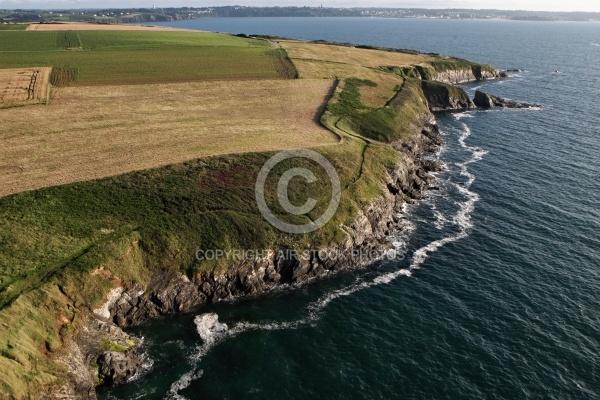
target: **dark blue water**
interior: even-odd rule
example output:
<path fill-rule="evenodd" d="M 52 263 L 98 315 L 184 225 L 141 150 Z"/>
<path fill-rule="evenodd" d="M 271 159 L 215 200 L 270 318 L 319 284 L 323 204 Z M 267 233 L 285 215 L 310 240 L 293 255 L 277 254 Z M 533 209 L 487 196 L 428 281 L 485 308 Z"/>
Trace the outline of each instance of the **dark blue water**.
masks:
<path fill-rule="evenodd" d="M 178 22 L 169 25 L 219 31 L 269 34 L 310 39 L 322 39 L 433 51 L 465 57 L 507 68 L 520 68 L 528 70 L 508 80 L 466 85 L 470 92 L 476 87 L 506 97 L 544 104 L 542 110 L 497 110 L 437 115 L 447 145 L 438 155 L 448 168 L 438 176 L 441 189 L 406 211 L 407 230 L 395 237 L 404 260 L 372 266 L 365 271 L 347 274 L 291 292 L 282 292 L 244 303 L 206 306 L 193 313 L 150 322 L 133 332 L 146 337 L 145 349 L 155 362 L 151 371 L 136 382 L 101 392 L 102 399 L 151 399 L 174 398 L 203 399 L 389 399 L 600 399 L 600 102 L 600 24 L 527 22 L 358 19 L 216 19 Z M 200 339 L 193 316 L 214 311 L 231 329 L 209 345 Z"/>

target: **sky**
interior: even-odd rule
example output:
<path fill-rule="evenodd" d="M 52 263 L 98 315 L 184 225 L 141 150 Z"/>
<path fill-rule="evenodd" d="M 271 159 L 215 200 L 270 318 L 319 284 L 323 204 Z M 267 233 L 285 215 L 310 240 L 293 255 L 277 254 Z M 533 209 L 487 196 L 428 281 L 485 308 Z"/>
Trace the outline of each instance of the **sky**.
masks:
<path fill-rule="evenodd" d="M 51 8 L 124 8 L 151 7 L 155 5 L 159 7 L 175 7 L 182 6 L 199 7 L 229 5 L 262 6 L 318 6 L 322 4 L 326 7 L 381 7 L 404 8 L 456 8 L 489 9 L 551 11 L 589 11 L 600 12 L 600 1 L 596 0 L 491 0 L 406 0 L 402 1 L 380 0 L 282 0 L 275 2 L 268 2 L 264 0 L 242 0 L 220 1 L 178 0 L 174 1 L 158 0 L 105 0 L 101 1 L 95 0 L 0 0 L 0 9 L 10 9 L 21 8 L 25 9 L 38 8 L 46 9 Z"/>

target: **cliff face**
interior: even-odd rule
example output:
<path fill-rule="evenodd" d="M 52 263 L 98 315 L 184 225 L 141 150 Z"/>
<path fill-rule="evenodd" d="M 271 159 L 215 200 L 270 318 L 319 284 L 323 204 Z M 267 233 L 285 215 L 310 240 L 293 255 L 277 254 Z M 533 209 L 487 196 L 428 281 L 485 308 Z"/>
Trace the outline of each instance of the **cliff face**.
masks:
<path fill-rule="evenodd" d="M 134 325 L 154 316 L 174 312 L 185 311 L 203 302 L 222 301 L 261 294 L 282 285 L 300 285 L 310 280 L 350 268 L 361 267 L 361 261 L 352 255 L 373 250 L 381 255 L 390 247 L 386 239 L 390 233 L 402 227 L 398 216 L 407 198 L 416 200 L 435 180 L 427 173 L 436 169 L 436 165 L 422 160 L 422 156 L 442 144 L 436 124 L 428 124 L 411 140 L 397 144 L 397 148 L 409 156 L 390 173 L 386 184 L 387 192 L 373 201 L 369 207 L 361 211 L 355 221 L 344 229 L 347 233 L 347 239 L 335 247 L 310 249 L 306 254 L 297 254 L 287 247 L 272 248 L 266 256 L 233 264 L 226 272 L 218 273 L 199 274 L 191 281 L 184 277 L 166 273 L 156 273 L 147 289 L 133 287 L 126 291 L 111 309 L 111 319 L 120 326 Z M 373 260 L 363 260 L 363 264 Z"/>
<path fill-rule="evenodd" d="M 428 102 L 428 106 L 432 111 L 449 110 L 456 110 L 472 108 L 474 107 L 474 103 L 463 89 L 448 84 L 435 81 L 422 81 L 422 86 L 423 92 Z"/>
<path fill-rule="evenodd" d="M 335 246 L 324 248 L 315 248 L 307 253 L 297 254 L 285 247 L 271 249 L 265 256 L 232 264 L 226 271 L 198 274 L 191 279 L 179 273 L 162 271 L 155 272 L 147 286 L 136 284 L 114 289 L 104 305 L 90 313 L 82 330 L 75 338 L 70 350 L 67 364 L 74 379 L 64 390 L 64 398 L 74 399 L 95 398 L 94 386 L 101 382 L 123 382 L 144 370 L 142 358 L 135 349 L 139 339 L 130 337 L 123 333 L 122 328 L 138 324 L 150 318 L 172 313 L 188 311 L 205 302 L 230 301 L 240 298 L 259 295 L 284 285 L 295 286 L 351 268 L 357 268 L 373 261 L 372 255 L 383 256 L 391 246 L 387 239 L 389 234 L 402 228 L 402 222 L 398 217 L 405 202 L 419 198 L 424 190 L 432 187 L 434 179 L 429 173 L 441 169 L 438 164 L 423 157 L 443 144 L 432 114 L 422 116 L 422 124 L 411 137 L 391 144 L 405 155 L 397 166 L 388 173 L 387 181 L 382 183 L 387 189 L 382 196 L 375 198 L 369 206 L 360 211 L 353 223 L 343 228 L 347 235 L 345 240 Z M 98 348 L 98 341 L 121 344 L 104 348 Z M 94 370 L 88 366 L 97 364 Z M 131 345 L 122 347 L 124 342 Z"/>
<path fill-rule="evenodd" d="M 474 67 L 462 69 L 451 69 L 439 72 L 433 77 L 434 80 L 450 84 L 456 84 L 468 82 L 502 78 L 507 76 L 505 73 L 499 70 L 484 70 L 479 67 Z"/>
<path fill-rule="evenodd" d="M 262 256 L 233 263 L 224 271 L 201 272 L 189 277 L 177 272 L 155 271 L 148 284 L 119 282 L 120 287 L 112 291 L 106 304 L 89 315 L 82 330 L 85 334 L 76 335 L 68 365 L 74 380 L 69 385 L 76 390 L 63 398 L 93 398 L 98 377 L 105 382 L 122 382 L 143 371 L 142 358 L 137 349 L 138 339 L 122 336 L 122 328 L 139 324 L 148 319 L 167 314 L 188 311 L 204 302 L 227 301 L 261 294 L 282 286 L 299 286 L 309 281 L 368 264 L 374 260 L 373 255 L 382 257 L 391 246 L 387 239 L 392 232 L 402 229 L 402 222 L 399 217 L 403 205 L 408 201 L 419 198 L 424 191 L 433 187 L 434 179 L 429 173 L 441 169 L 440 165 L 427 156 L 443 144 L 432 111 L 470 108 L 473 104 L 464 91 L 449 84 L 425 79 L 416 66 L 395 73 L 408 75 L 403 95 L 393 99 L 385 109 L 392 113 L 394 107 L 409 107 L 419 105 L 410 135 L 389 144 L 404 155 L 399 163 L 388 172 L 385 180 L 378 178 L 385 190 L 366 207 L 362 208 L 352 223 L 342 228 L 347 236 L 337 244 L 326 248 L 315 247 L 299 255 L 286 246 L 272 248 Z M 478 75 L 472 69 L 470 74 L 460 70 L 448 70 L 435 76 L 441 80 L 452 78 L 476 80 Z M 98 340 L 110 340 L 109 346 L 98 348 Z M 97 364 L 96 370 L 90 371 L 89 364 Z M 428 68 L 427 75 L 432 74 L 433 68 Z M 478 77 L 488 79 L 483 73 Z M 371 257 L 362 257 L 366 253 Z"/>

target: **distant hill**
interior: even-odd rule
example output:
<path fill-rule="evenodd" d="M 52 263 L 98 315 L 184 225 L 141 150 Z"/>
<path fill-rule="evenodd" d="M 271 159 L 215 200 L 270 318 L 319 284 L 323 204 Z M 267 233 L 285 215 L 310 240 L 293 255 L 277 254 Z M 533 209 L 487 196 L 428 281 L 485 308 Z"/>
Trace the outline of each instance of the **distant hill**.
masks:
<path fill-rule="evenodd" d="M 104 23 L 132 23 L 183 20 L 207 17 L 372 17 L 397 18 L 475 19 L 493 19 L 547 21 L 600 21 L 600 13 L 580 12 L 511 11 L 501 10 L 439 9 L 364 8 L 291 7 L 264 7 L 223 6 L 194 8 L 187 7 L 173 8 L 132 9 L 58 10 L 0 10 L 0 23 L 15 23 L 49 21 L 80 21 Z"/>

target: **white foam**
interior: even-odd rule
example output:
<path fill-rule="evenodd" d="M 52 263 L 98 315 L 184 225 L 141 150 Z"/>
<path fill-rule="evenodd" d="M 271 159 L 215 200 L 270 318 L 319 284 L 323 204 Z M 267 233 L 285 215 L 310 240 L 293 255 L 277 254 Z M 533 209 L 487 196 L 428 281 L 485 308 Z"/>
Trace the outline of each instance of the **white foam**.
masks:
<path fill-rule="evenodd" d="M 308 308 L 311 313 L 317 312 L 323 309 L 332 301 L 338 298 L 343 296 L 347 296 L 366 288 L 371 287 L 368 283 L 358 279 L 357 282 L 351 285 L 344 288 L 338 289 L 328 293 L 320 299 L 315 302 L 310 304 Z"/>
<path fill-rule="evenodd" d="M 476 202 L 480 199 L 479 195 L 469 189 L 477 177 L 468 170 L 468 165 L 480 160 L 489 152 L 478 147 L 473 147 L 466 144 L 466 140 L 471 134 L 471 130 L 467 125 L 461 122 L 461 131 L 458 138 L 458 142 L 462 148 L 471 152 L 471 158 L 463 163 L 455 164 L 460 167 L 460 175 L 466 177 L 467 181 L 462 185 L 454 183 L 455 188 L 466 198 L 464 202 L 459 203 L 460 207 L 458 211 L 452 218 L 452 223 L 460 228 L 458 233 L 434 241 L 422 247 L 414 252 L 409 271 L 420 268 L 430 254 L 436 251 L 443 246 L 449 243 L 457 241 L 468 236 L 469 231 L 473 226 L 471 216 L 474 210 Z M 448 220 L 444 215 L 438 216 L 438 211 L 433 209 L 437 219 L 436 227 L 440 225 L 443 220 Z M 466 112 L 459 114 L 453 114 L 454 118 L 458 121 L 465 117 Z"/>
<path fill-rule="evenodd" d="M 204 346 L 211 346 L 218 342 L 219 339 L 227 335 L 228 328 L 227 324 L 218 322 L 218 315 L 215 313 L 208 313 L 206 314 L 199 315 L 194 318 L 194 322 L 196 325 L 198 333 L 204 342 Z"/>
<path fill-rule="evenodd" d="M 203 342 L 197 349 L 196 353 L 191 358 L 191 362 L 195 364 L 210 351 L 210 349 L 232 335 L 232 333 L 227 324 L 219 322 L 219 316 L 215 313 L 208 313 L 199 315 L 194 318 L 194 322 L 198 333 Z M 173 400 L 186 400 L 186 398 L 178 394 L 178 392 L 190 386 L 193 381 L 200 378 L 203 374 L 203 370 L 197 371 L 195 369 L 184 374 L 175 382 L 171 386 L 166 399 Z"/>
<path fill-rule="evenodd" d="M 464 118 L 472 118 L 474 117 L 471 111 L 465 111 L 465 112 L 455 113 L 452 114 L 455 119 L 459 121 Z"/>
<path fill-rule="evenodd" d="M 166 399 L 173 400 L 188 400 L 183 396 L 179 395 L 178 392 L 190 386 L 193 381 L 200 378 L 203 374 L 203 370 L 198 371 L 191 371 L 183 375 L 175 382 L 171 386 L 167 394 Z"/>
<path fill-rule="evenodd" d="M 129 378 L 127 382 L 134 382 L 138 380 L 152 370 L 154 363 L 154 361 L 147 352 L 143 352 L 140 357 L 142 362 L 141 370 Z"/>
<path fill-rule="evenodd" d="M 591 43 L 591 45 L 600 47 L 600 44 L 596 43 Z"/>
<path fill-rule="evenodd" d="M 479 198 L 478 194 L 468 189 L 475 180 L 475 176 L 468 171 L 467 165 L 480 160 L 488 152 L 483 149 L 467 146 L 466 139 L 471 135 L 471 131 L 466 124 L 462 123 L 462 129 L 458 140 L 461 147 L 472 152 L 471 158 L 465 162 L 455 164 L 461 168 L 460 174 L 467 177 L 466 183 L 462 184 L 450 182 L 465 199 L 458 203 L 459 209 L 452 217 L 446 216 L 436 209 L 435 203 L 430 204 L 436 216 L 436 224 L 441 226 L 451 224 L 459 228 L 458 232 L 443 238 L 431 242 L 415 251 L 408 269 L 401 269 L 386 273 L 369 280 L 358 277 L 354 283 L 347 286 L 327 293 L 307 306 L 308 313 L 306 317 L 295 321 L 277 322 L 238 322 L 230 328 L 224 323 L 219 323 L 217 314 L 211 313 L 199 315 L 194 318 L 198 333 L 203 341 L 202 345 L 198 347 L 196 354 L 190 358 L 192 362 L 197 363 L 215 345 L 226 339 L 251 330 L 285 330 L 296 329 L 313 323 L 320 318 L 320 313 L 332 302 L 338 298 L 348 296 L 365 289 L 384 284 L 388 284 L 401 277 L 411 277 L 414 270 L 419 269 L 429 255 L 448 243 L 454 242 L 468 236 L 470 230 L 473 226 L 471 215 Z M 390 238 L 397 254 L 406 254 L 408 243 L 408 237 L 416 228 L 416 223 L 406 220 L 406 214 L 410 211 L 411 205 L 405 203 L 399 217 L 406 221 L 404 228 L 396 237 Z M 179 380 L 172 384 L 167 399 L 185 400 L 178 392 L 190 386 L 192 381 L 202 376 L 202 371 L 197 372 L 193 370 L 181 376 Z M 471 115 L 466 113 L 454 114 L 457 121 Z"/>
<path fill-rule="evenodd" d="M 438 210 L 434 210 L 434 214 L 436 218 L 436 222 L 435 220 L 434 225 L 438 230 L 442 230 L 448 221 L 444 214 Z"/>

